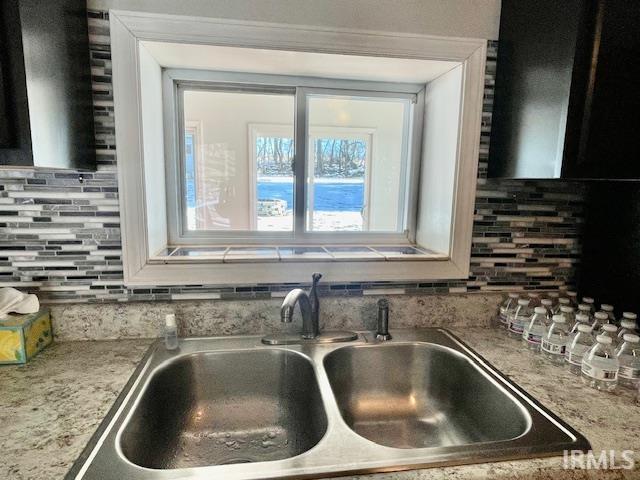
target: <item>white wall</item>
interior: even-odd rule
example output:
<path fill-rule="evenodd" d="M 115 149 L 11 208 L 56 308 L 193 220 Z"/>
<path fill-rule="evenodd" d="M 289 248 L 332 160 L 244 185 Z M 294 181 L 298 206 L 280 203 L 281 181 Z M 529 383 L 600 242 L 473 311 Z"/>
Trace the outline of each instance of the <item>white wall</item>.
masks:
<path fill-rule="evenodd" d="M 501 0 L 180 0 L 87 0 L 88 7 L 95 9 L 116 9 L 171 14 L 283 23 L 340 28 L 350 28 L 447 36 L 498 39 Z"/>

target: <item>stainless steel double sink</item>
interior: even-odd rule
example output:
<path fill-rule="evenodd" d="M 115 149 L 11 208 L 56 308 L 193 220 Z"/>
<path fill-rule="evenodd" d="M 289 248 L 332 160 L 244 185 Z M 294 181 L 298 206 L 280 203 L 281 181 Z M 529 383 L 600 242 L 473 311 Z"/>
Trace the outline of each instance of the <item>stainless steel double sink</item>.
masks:
<path fill-rule="evenodd" d="M 159 341 L 152 346 L 105 420 L 66 478 L 71 479 L 234 479 L 322 477 L 352 473 L 385 472 L 415 468 L 559 455 L 566 449 L 590 449 L 587 440 L 513 384 L 456 337 L 444 329 L 392 330 L 393 341 L 376 344 L 369 332 L 360 332 L 356 341 L 345 344 L 262 345 L 259 337 L 223 337 L 181 340 L 178 351 L 167 351 Z"/>

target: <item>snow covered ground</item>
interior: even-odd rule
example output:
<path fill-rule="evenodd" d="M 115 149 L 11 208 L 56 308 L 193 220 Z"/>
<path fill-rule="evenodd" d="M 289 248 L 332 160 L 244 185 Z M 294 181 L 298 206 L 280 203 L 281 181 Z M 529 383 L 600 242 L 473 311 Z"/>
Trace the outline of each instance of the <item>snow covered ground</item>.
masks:
<path fill-rule="evenodd" d="M 363 220 L 360 212 L 338 211 L 315 211 L 313 225 L 315 231 L 362 231 Z M 292 229 L 293 221 L 293 213 L 276 217 L 258 217 L 258 231 L 286 231 Z"/>

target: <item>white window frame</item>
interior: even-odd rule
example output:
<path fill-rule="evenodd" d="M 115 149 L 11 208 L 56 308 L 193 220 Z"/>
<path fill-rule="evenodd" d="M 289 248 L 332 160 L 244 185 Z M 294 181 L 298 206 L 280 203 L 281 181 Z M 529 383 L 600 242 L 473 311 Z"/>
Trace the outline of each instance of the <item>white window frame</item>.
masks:
<path fill-rule="evenodd" d="M 128 285 L 228 284 L 308 281 L 310 271 L 323 271 L 327 281 L 352 281 L 375 280 L 401 281 L 468 278 L 469 269 L 483 99 L 486 40 L 347 29 L 333 29 L 294 25 L 110 10 L 110 28 L 113 69 L 113 84 L 123 259 L 124 281 Z M 459 66 L 430 82 L 420 102 L 425 102 L 425 139 L 420 170 L 429 174 L 419 177 L 415 171 L 410 176 L 412 184 L 420 186 L 420 195 L 407 203 L 431 214 L 420 217 L 416 235 L 417 243 L 443 253 L 440 260 L 404 262 L 335 261 L 280 263 L 169 263 L 155 261 L 154 257 L 167 242 L 166 208 L 156 200 L 176 194 L 164 191 L 165 175 L 161 168 L 165 157 L 156 153 L 166 151 L 162 129 L 155 120 L 166 115 L 167 106 L 161 99 L 161 67 L 143 47 L 143 41 L 186 43 L 366 56 L 449 61 L 456 62 Z M 445 185 L 440 174 L 445 165 L 448 180 Z M 449 144 L 439 144 L 439 138 L 449 136 Z M 415 121 L 413 127 L 422 131 L 422 121 Z M 421 147 L 412 140 L 412 149 Z M 448 128 L 438 130 L 445 122 Z"/>
<path fill-rule="evenodd" d="M 401 232 L 388 232 L 312 231 L 306 229 L 307 183 L 303 182 L 294 182 L 294 227 L 292 232 L 264 231 L 188 230 L 184 214 L 186 210 L 183 184 L 184 138 L 184 117 L 183 92 L 192 90 L 282 94 L 295 95 L 294 134 L 296 159 L 306 159 L 295 163 L 294 178 L 303 178 L 309 166 L 307 149 L 309 144 L 307 104 L 309 97 L 330 95 L 399 100 L 407 102 L 402 154 L 409 168 L 419 169 L 421 132 L 415 129 L 410 117 L 423 118 L 423 104 L 416 100 L 424 96 L 424 85 L 407 83 L 393 83 L 330 79 L 318 79 L 281 75 L 237 73 L 182 69 L 167 69 L 162 73 L 165 123 L 165 147 L 168 231 L 169 244 L 173 246 L 204 245 L 235 245 L 252 244 L 275 245 L 343 244 L 383 244 L 410 245 L 415 237 L 415 209 L 407 208 L 399 212 L 399 222 L 406 228 Z M 407 181 L 408 171 L 403 171 L 402 182 L 409 198 L 418 198 L 413 190 L 418 188 Z M 412 148 L 408 145 L 413 136 L 417 140 Z"/>

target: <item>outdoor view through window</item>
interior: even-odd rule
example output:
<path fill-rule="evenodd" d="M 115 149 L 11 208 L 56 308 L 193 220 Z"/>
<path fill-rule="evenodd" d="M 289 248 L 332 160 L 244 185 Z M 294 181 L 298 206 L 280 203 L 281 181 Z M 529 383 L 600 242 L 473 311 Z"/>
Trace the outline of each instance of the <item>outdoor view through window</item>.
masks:
<path fill-rule="evenodd" d="M 188 231 L 226 231 L 293 232 L 295 224 L 295 203 L 296 181 L 294 170 L 295 145 L 294 134 L 294 94 L 281 93 L 188 89 L 183 92 L 184 142 L 183 147 L 183 206 L 184 223 Z M 402 232 L 404 227 L 407 112 L 407 100 L 358 96 L 308 95 L 306 116 L 309 134 L 306 140 L 307 154 L 304 177 L 306 193 L 304 226 L 307 232 Z"/>

